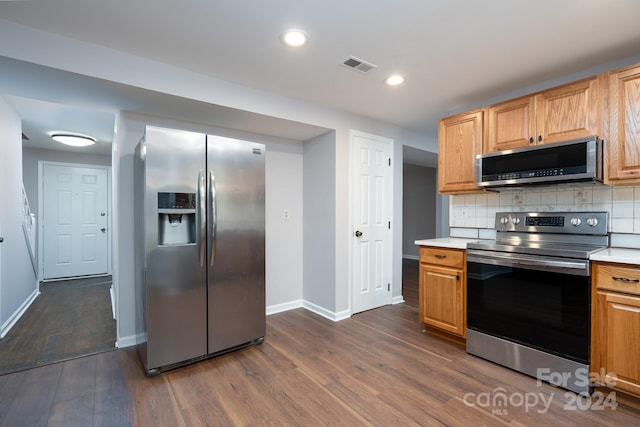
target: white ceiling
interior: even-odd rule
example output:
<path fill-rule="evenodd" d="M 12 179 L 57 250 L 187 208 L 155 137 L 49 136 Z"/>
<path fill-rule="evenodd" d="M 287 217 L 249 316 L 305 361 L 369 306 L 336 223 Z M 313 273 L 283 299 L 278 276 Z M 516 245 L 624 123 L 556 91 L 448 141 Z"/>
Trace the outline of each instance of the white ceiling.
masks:
<path fill-rule="evenodd" d="M 393 0 L 304 1 L 284 0 L 185 0 L 159 3 L 155 0 L 108 1 L 88 0 L 49 0 L 45 1 L 0 1 L 0 17 L 8 21 L 119 50 L 232 82 L 354 113 L 434 136 L 439 118 L 457 110 L 512 91 L 640 53 L 640 0 Z M 308 47 L 298 50 L 282 47 L 278 37 L 282 30 L 292 27 L 303 28 L 312 37 Z M 340 65 L 350 54 L 379 66 L 369 73 L 362 74 Z M 392 72 L 402 73 L 406 79 L 404 86 L 392 88 L 383 85 L 383 79 Z"/>

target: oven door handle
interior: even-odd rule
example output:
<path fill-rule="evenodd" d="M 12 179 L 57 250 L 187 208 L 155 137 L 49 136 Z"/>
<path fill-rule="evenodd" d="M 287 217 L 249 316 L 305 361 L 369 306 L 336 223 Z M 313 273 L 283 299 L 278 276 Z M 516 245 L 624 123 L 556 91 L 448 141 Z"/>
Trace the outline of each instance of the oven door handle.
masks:
<path fill-rule="evenodd" d="M 467 252 L 467 262 L 529 269 L 534 270 L 558 272 L 574 275 L 589 276 L 589 260 L 563 260 L 540 256 L 531 256 L 524 254 L 519 254 L 481 251 L 468 249 Z"/>

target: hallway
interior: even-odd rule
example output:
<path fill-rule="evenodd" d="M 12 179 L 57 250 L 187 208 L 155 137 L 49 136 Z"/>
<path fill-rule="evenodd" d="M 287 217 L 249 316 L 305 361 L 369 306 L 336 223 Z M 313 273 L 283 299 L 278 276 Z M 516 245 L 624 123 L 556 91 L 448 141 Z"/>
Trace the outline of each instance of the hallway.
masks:
<path fill-rule="evenodd" d="M 110 292 L 111 276 L 103 276 L 44 283 L 40 285 L 41 293 L 18 322 L 0 342 L 0 375 L 115 349 L 116 323 L 113 319 Z"/>

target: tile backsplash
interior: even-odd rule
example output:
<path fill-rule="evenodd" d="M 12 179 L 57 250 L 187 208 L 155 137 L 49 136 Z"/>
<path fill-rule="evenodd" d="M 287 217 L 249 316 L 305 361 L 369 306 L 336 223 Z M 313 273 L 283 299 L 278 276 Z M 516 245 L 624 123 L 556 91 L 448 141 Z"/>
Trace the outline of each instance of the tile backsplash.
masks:
<path fill-rule="evenodd" d="M 576 211 L 609 211 L 609 233 L 640 234 L 640 186 L 613 187 L 600 184 L 585 183 L 587 184 L 562 184 L 551 186 L 537 186 L 502 189 L 498 192 L 488 192 L 483 194 L 455 195 L 450 197 L 449 226 L 456 228 L 494 229 L 495 212 L 508 211 L 532 211 L 543 212 Z"/>

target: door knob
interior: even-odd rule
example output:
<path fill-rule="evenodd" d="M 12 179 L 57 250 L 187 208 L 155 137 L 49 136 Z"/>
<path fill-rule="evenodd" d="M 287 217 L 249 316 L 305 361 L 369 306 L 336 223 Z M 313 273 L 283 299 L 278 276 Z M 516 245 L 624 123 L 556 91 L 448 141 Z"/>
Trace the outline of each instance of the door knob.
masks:
<path fill-rule="evenodd" d="M 360 231 L 356 231 L 355 234 L 355 236 L 359 238 L 360 237 L 361 237 L 363 233 Z"/>
<path fill-rule="evenodd" d="M 107 214 L 105 212 L 101 212 L 100 215 L 101 216 L 103 217 Z"/>
<path fill-rule="evenodd" d="M 106 233 L 106 228 L 101 228 L 100 230 L 104 233 L 105 231 Z"/>
<path fill-rule="evenodd" d="M 0 242 L 1 244 L 4 240 L 4 237 L 0 237 Z"/>

